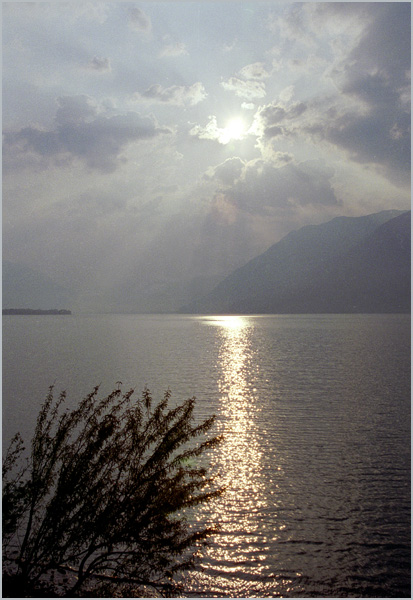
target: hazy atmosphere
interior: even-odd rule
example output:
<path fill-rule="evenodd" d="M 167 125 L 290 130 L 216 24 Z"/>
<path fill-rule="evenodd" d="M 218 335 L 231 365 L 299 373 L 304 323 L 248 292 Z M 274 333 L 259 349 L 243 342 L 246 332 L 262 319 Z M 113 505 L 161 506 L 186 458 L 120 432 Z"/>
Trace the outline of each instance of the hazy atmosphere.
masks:
<path fill-rule="evenodd" d="M 124 2 L 106 1 L 3 2 L 3 270 L 2 387 L 4 471 L 3 482 L 3 597 L 362 598 L 411 598 L 411 98 L 411 2 L 237 2 L 229 0 Z"/>
<path fill-rule="evenodd" d="M 61 292 L 61 306 L 81 311 L 174 311 L 292 231 L 308 224 L 319 224 L 339 215 L 358 216 L 390 209 L 410 209 L 410 3 L 170 2 L 3 3 L 3 259 L 22 269 L 30 268 L 39 282 L 46 280 Z"/>

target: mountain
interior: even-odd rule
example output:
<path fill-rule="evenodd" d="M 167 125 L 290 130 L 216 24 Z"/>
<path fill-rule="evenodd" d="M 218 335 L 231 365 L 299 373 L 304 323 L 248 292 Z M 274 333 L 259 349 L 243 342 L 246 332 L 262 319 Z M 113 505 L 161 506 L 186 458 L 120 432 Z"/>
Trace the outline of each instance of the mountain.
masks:
<path fill-rule="evenodd" d="M 4 308 L 10 308 L 29 309 L 29 308 L 46 310 L 51 309 L 59 309 L 66 308 L 71 305 L 72 299 L 72 295 L 68 290 L 51 279 L 38 271 L 30 268 L 24 264 L 7 261 L 3 261 L 2 270 L 2 302 Z"/>
<path fill-rule="evenodd" d="M 394 211 L 383 211 L 378 213 L 361 217 L 338 217 L 324 224 L 304 227 L 300 230 L 291 232 L 265 252 L 234 272 L 220 283 L 210 294 L 183 308 L 180 312 L 224 314 L 297 313 L 410 312 L 410 212 Z"/>

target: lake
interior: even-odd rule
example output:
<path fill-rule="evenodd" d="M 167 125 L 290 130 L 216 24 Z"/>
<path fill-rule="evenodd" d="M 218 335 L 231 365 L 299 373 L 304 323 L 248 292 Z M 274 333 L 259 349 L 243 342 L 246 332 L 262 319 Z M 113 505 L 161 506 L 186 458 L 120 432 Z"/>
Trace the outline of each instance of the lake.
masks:
<path fill-rule="evenodd" d="M 216 431 L 224 433 L 225 442 L 212 453 L 211 468 L 221 473 L 221 483 L 227 486 L 226 494 L 200 510 L 196 518 L 221 522 L 221 530 L 202 557 L 203 571 L 187 579 L 188 597 L 410 597 L 410 315 L 285 315 L 217 317 L 174 315 L 3 316 L 3 447 L 18 429 L 27 440 L 33 430 L 38 410 L 51 384 L 68 393 L 68 402 L 74 404 L 99 383 L 103 394 L 112 390 L 120 379 L 124 389 L 134 387 L 139 394 L 146 384 L 157 399 L 169 387 L 176 402 L 195 395 L 197 420 L 217 414 Z"/>

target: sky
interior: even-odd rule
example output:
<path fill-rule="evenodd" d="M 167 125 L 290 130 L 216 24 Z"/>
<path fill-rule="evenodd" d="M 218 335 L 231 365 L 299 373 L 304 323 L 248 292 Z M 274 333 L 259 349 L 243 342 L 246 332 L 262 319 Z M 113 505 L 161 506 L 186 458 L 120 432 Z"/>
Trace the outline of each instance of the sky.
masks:
<path fill-rule="evenodd" d="M 3 259 L 31 267 L 71 291 L 75 309 L 87 311 L 172 311 L 272 245 L 294 229 L 323 222 L 340 215 L 356 216 L 392 209 L 410 209 L 410 2 L 248 2 L 220 1 L 184 2 L 3 2 Z"/>

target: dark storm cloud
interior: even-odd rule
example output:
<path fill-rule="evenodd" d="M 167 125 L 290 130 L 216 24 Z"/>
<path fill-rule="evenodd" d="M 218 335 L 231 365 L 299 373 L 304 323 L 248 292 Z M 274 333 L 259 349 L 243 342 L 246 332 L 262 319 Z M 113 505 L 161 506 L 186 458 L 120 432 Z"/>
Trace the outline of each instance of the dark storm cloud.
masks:
<path fill-rule="evenodd" d="M 325 138 L 336 145 L 341 146 L 350 152 L 350 156 L 355 160 L 362 163 L 372 162 L 382 164 L 386 169 L 389 176 L 404 171 L 407 175 L 410 170 L 410 116 L 408 112 L 395 110 L 390 114 L 383 115 L 377 107 L 367 116 L 360 116 L 347 113 L 336 120 L 329 128 L 324 131 Z"/>
<path fill-rule="evenodd" d="M 371 70 L 377 70 L 385 75 L 393 85 L 397 88 L 406 84 L 405 76 L 410 67 L 410 41 L 411 37 L 410 16 L 410 3 L 393 3 L 375 4 L 374 18 L 370 19 L 365 31 L 359 42 L 349 55 L 347 70 L 349 77 L 357 76 L 357 72 L 363 74 Z"/>
<path fill-rule="evenodd" d="M 379 162 L 390 170 L 401 171 L 410 171 L 410 41 L 411 37 L 410 22 L 410 3 L 386 3 L 376 8 L 376 18 L 370 23 L 358 44 L 332 75 L 342 93 L 360 102 L 364 110 L 357 114 L 349 112 L 343 115 L 335 122 L 331 122 L 325 132 L 327 139 L 349 150 L 356 159 L 362 162 Z"/>
<path fill-rule="evenodd" d="M 170 129 L 160 127 L 153 116 L 144 117 L 135 112 L 130 112 L 109 116 L 99 113 L 96 105 L 93 100 L 86 96 L 60 97 L 58 103 L 59 107 L 56 113 L 54 129 L 48 131 L 32 126 L 26 127 L 17 132 L 6 132 L 4 136 L 4 152 L 17 150 L 21 153 L 33 152 L 43 157 L 61 159 L 65 157 L 82 159 L 90 168 L 108 172 L 115 170 L 119 162 L 120 154 L 128 144 L 154 138 L 162 134 L 171 133 Z"/>

